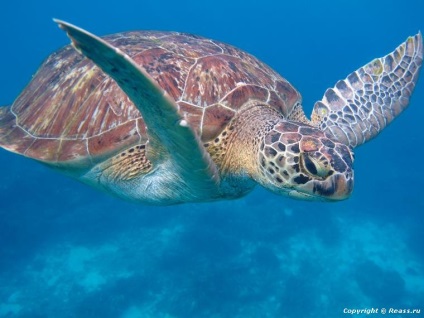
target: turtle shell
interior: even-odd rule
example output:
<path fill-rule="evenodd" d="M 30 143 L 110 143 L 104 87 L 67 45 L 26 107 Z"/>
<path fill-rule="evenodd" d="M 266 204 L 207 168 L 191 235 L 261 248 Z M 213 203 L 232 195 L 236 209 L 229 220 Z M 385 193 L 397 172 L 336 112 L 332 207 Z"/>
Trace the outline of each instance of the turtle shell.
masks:
<path fill-rule="evenodd" d="M 67 46 L 47 58 L 29 84 L 10 108 L 0 110 L 0 138 L 3 148 L 55 165 L 78 165 L 87 167 L 135 144 L 145 143 L 148 138 L 143 120 L 137 109 L 114 81 L 90 61 L 70 46 Z M 136 31 L 120 33 L 104 37 L 106 41 L 119 48 L 145 69 L 155 81 L 175 99 L 180 111 L 204 142 L 216 137 L 245 103 L 251 99 L 261 101 L 278 110 L 286 118 L 300 98 L 299 93 L 281 76 L 254 57 L 230 45 L 196 36 L 181 33 Z"/>

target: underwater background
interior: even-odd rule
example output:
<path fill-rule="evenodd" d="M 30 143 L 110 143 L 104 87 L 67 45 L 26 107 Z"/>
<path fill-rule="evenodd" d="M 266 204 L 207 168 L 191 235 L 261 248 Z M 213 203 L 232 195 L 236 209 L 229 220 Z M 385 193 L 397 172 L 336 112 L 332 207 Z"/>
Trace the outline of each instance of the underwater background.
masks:
<path fill-rule="evenodd" d="M 0 149 L 0 317 L 121 317 L 126 318 L 217 317 L 349 317 L 345 310 L 373 308 L 422 309 L 420 314 L 390 314 L 391 317 L 424 317 L 424 75 L 423 71 L 408 109 L 378 137 L 355 151 L 355 191 L 349 200 L 336 203 L 304 202 L 278 196 L 258 187 L 253 193 L 239 200 L 165 207 L 152 207 L 128 203 L 99 192 L 57 173 L 35 162 Z M 306 114 L 310 114 L 315 101 L 321 99 L 325 89 L 374 58 L 389 53 L 409 36 L 424 30 L 424 2 L 420 0 L 260 1 L 173 1 L 169 0 L 141 1 L 72 1 L 4 1 L 0 7 L 0 105 L 9 105 L 25 86 L 45 57 L 70 41 L 50 19 L 54 17 L 71 22 L 99 35 L 138 29 L 169 30 L 193 33 L 232 44 L 253 54 L 284 76 L 302 93 Z"/>

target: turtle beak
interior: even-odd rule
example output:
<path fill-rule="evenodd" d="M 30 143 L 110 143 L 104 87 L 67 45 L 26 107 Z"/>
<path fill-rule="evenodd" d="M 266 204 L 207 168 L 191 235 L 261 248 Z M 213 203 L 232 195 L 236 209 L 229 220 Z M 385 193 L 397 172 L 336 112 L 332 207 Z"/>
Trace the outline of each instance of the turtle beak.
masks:
<path fill-rule="evenodd" d="M 314 180 L 307 183 L 304 187 L 292 190 L 288 192 L 289 196 L 295 199 L 314 201 L 327 201 L 334 202 L 344 200 L 350 197 L 353 190 L 353 170 L 348 170 L 347 174 L 337 173 L 330 176 L 324 180 Z"/>
<path fill-rule="evenodd" d="M 320 196 L 325 200 L 332 201 L 340 201 L 349 198 L 353 190 L 354 183 L 353 178 L 353 171 L 349 169 L 346 173 L 336 173 L 332 175 L 325 180 L 317 182 L 314 186 L 314 194 Z"/>

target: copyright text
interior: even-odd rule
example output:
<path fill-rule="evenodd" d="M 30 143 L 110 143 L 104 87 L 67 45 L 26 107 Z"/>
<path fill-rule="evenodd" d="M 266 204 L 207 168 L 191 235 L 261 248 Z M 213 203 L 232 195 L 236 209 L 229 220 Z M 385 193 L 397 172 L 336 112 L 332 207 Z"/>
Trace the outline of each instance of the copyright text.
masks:
<path fill-rule="evenodd" d="M 357 315 L 361 315 L 366 314 L 364 315 L 379 314 L 419 314 L 421 313 L 421 309 L 401 308 L 360 308 L 362 309 L 354 308 L 344 308 L 343 311 L 344 314 Z"/>

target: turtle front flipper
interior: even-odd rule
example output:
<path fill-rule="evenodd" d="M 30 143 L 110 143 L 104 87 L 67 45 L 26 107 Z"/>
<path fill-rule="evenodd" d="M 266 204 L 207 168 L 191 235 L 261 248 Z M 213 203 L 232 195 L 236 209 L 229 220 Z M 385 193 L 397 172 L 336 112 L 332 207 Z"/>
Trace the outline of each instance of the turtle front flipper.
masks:
<path fill-rule="evenodd" d="M 375 137 L 381 131 L 408 106 L 409 100 L 416 83 L 423 58 L 423 47 L 422 36 L 419 32 L 416 36 L 410 37 L 394 51 L 384 57 L 376 59 L 352 73 L 345 79 L 337 82 L 335 87 L 327 89 L 322 100 L 315 103 L 312 115 L 312 124 L 324 131 L 327 136 L 352 147 L 360 145 Z"/>
<path fill-rule="evenodd" d="M 168 170 L 170 166 L 173 171 L 169 171 L 171 176 L 178 176 L 187 187 L 198 193 L 193 195 L 198 197 L 202 195 L 209 196 L 216 192 L 219 175 L 215 165 L 203 146 L 199 138 L 182 115 L 178 111 L 178 105 L 152 78 L 125 53 L 96 36 L 82 29 L 62 21 L 54 20 L 59 24 L 60 28 L 66 31 L 76 49 L 92 61 L 114 80 L 127 95 L 141 113 L 148 130 L 149 141 L 146 151 L 147 158 L 156 168 L 165 162 Z"/>

